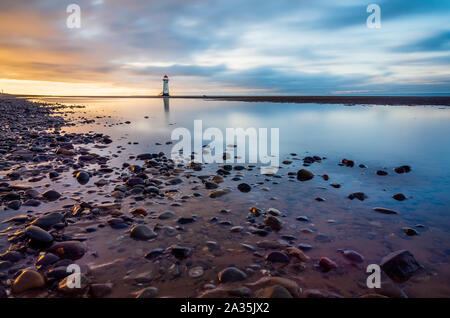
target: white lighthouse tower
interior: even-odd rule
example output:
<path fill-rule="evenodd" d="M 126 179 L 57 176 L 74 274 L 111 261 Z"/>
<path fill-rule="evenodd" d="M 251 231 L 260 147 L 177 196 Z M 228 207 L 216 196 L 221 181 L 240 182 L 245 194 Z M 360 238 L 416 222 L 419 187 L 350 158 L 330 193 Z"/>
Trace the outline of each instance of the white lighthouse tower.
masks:
<path fill-rule="evenodd" d="M 165 96 L 169 96 L 169 89 L 168 85 L 169 79 L 167 75 L 164 75 L 163 80 L 163 94 L 161 95 Z"/>

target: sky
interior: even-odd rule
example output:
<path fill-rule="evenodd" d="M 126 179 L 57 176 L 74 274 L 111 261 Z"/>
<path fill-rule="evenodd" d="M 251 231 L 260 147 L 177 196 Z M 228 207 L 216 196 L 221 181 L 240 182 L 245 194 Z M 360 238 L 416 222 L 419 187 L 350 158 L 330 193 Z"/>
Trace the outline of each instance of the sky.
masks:
<path fill-rule="evenodd" d="M 450 94 L 450 0 L 380 0 L 372 1 L 350 0 L 265 0 L 73 0 L 0 0 L 0 89 L 7 93 L 55 95 L 157 95 L 162 91 L 162 75 L 168 74 L 171 95 L 334 95 L 365 94 L 369 95 Z M 80 7 L 81 28 L 67 27 L 67 6 L 73 3 Z M 367 12 L 368 4 L 377 4 L 380 9 L 381 28 L 368 28 L 366 20 L 374 12 Z"/>

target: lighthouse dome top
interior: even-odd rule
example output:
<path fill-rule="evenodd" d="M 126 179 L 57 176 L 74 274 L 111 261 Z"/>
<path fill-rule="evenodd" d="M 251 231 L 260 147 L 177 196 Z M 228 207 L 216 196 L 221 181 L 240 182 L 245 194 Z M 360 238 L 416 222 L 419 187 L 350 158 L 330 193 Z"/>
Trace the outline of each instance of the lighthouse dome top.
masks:
<path fill-rule="evenodd" d="M 165 74 L 163 78 L 165 79 L 168 79 L 168 76 L 166 75 Z"/>

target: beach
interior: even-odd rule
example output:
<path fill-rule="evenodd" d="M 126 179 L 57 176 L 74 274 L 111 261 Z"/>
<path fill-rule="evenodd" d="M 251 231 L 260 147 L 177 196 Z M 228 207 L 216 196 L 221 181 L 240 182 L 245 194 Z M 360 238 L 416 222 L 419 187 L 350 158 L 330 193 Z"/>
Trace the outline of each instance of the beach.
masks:
<path fill-rule="evenodd" d="M 21 98 L 4 95 L 0 99 L 1 123 L 0 158 L 0 192 L 2 208 L 0 215 L 0 295 L 7 297 L 218 297 L 234 298 L 435 297 L 447 297 L 449 292 L 448 200 L 446 196 L 449 176 L 445 169 L 449 157 L 447 152 L 439 152 L 440 138 L 446 134 L 447 115 L 448 97 L 282 97 L 218 97 L 194 99 L 184 98 L 125 99 L 113 98 Z M 290 127 L 281 133 L 280 170 L 274 175 L 261 175 L 259 164 L 180 164 L 172 160 L 170 132 L 176 127 L 189 126 L 197 116 L 209 125 L 268 126 Z M 381 288 L 372 289 L 367 286 L 368 264 L 382 265 Z M 74 264 L 80 267 L 82 280 L 80 288 L 71 288 L 67 268 Z M 227 145 L 225 152 L 235 156 L 233 145 Z M 411 138 L 417 148 L 406 147 Z M 398 263 L 409 266 L 399 272 Z"/>

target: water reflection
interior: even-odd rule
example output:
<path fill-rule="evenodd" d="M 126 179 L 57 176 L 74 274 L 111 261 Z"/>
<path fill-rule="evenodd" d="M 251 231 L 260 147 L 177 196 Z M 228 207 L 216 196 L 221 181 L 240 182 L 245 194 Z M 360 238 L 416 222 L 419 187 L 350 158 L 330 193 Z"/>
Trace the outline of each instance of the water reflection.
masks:
<path fill-rule="evenodd" d="M 164 109 L 165 113 L 169 113 L 170 111 L 170 109 L 169 98 L 165 97 L 166 98 L 163 98 L 164 105 Z"/>

